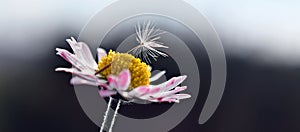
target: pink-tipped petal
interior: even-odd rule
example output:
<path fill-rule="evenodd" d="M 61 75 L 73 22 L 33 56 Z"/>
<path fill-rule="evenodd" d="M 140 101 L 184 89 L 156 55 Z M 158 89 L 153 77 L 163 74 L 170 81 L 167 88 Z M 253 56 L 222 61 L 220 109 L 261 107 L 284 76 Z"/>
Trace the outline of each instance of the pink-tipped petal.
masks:
<path fill-rule="evenodd" d="M 55 54 L 59 55 L 74 66 L 75 67 L 79 69 L 84 69 L 85 67 L 76 56 L 72 54 L 68 51 L 64 49 L 56 48 L 57 53 Z"/>
<path fill-rule="evenodd" d="M 184 99 L 190 98 L 192 96 L 188 94 L 173 94 L 175 95 L 171 96 L 171 98 L 175 98 L 179 100 Z"/>
<path fill-rule="evenodd" d="M 111 87 L 105 83 L 104 85 L 104 83 L 99 85 L 101 88 L 101 89 L 106 90 L 113 90 L 115 89 Z"/>
<path fill-rule="evenodd" d="M 118 76 L 117 79 L 116 86 L 117 84 L 116 89 L 124 91 L 128 89 L 131 79 L 130 73 L 129 70 L 126 69 L 126 70 L 121 71 Z"/>
<path fill-rule="evenodd" d="M 96 63 L 94 58 L 87 44 L 82 42 L 78 42 L 78 45 L 79 43 L 82 47 L 81 52 L 80 52 L 82 56 L 84 61 L 90 66 L 95 69 L 98 67 L 97 63 Z"/>
<path fill-rule="evenodd" d="M 108 83 L 110 87 L 115 88 L 116 88 L 117 84 L 116 86 L 117 79 L 116 76 L 112 75 L 109 75 L 107 78 Z"/>
<path fill-rule="evenodd" d="M 174 98 L 163 98 L 163 99 L 159 101 L 161 102 L 166 102 L 173 103 L 171 102 L 179 103 L 179 100 L 178 100 Z"/>
<path fill-rule="evenodd" d="M 71 37 L 71 39 L 66 39 L 66 40 L 74 52 L 74 54 L 78 54 L 80 52 L 81 46 L 82 45 L 79 45 L 75 39 L 73 38 L 75 37 Z"/>
<path fill-rule="evenodd" d="M 128 93 L 129 96 L 138 98 L 142 98 L 143 95 L 144 97 L 144 95 L 149 93 L 150 91 L 149 87 L 147 86 L 140 86 L 134 89 Z"/>
<path fill-rule="evenodd" d="M 174 95 L 163 98 L 159 101 L 164 102 L 173 102 L 180 103 L 178 102 L 182 99 L 186 99 L 191 97 L 191 95 L 187 94 L 174 94 Z"/>
<path fill-rule="evenodd" d="M 174 94 L 174 95 L 167 97 L 161 99 L 162 102 L 174 102 L 179 103 L 179 100 L 184 99 L 190 98 L 192 96 L 188 94 Z"/>
<path fill-rule="evenodd" d="M 179 103 L 179 100 L 178 100 L 174 98 L 153 98 L 155 99 L 151 99 L 148 101 L 155 102 L 166 102 L 173 103 L 171 102 Z"/>
<path fill-rule="evenodd" d="M 151 88 L 149 94 L 154 95 L 152 94 L 157 94 L 159 92 L 161 88 L 157 87 L 153 87 L 155 88 Z"/>
<path fill-rule="evenodd" d="M 159 98 L 161 98 L 171 96 L 186 89 L 188 87 L 184 86 L 182 87 L 177 87 L 174 89 L 169 91 L 163 92 L 156 94 L 152 95 L 152 97 Z"/>
<path fill-rule="evenodd" d="M 74 57 L 75 55 L 77 59 L 81 61 L 81 63 L 82 63 L 86 64 L 86 66 L 92 69 L 97 69 L 97 63 L 95 61 L 89 48 L 88 45 L 82 42 L 77 42 L 72 36 L 71 39 L 68 39 L 66 40 L 69 44 L 74 52 Z"/>
<path fill-rule="evenodd" d="M 106 51 L 105 50 L 101 48 L 97 48 L 98 60 L 98 62 L 101 62 L 101 58 L 105 56 L 106 55 L 107 55 Z"/>
<path fill-rule="evenodd" d="M 117 92 L 116 91 L 108 90 L 99 90 L 99 93 L 101 97 L 107 97 L 117 94 Z"/>
<path fill-rule="evenodd" d="M 181 83 L 185 80 L 187 76 L 181 76 L 177 77 L 174 77 L 169 80 L 166 82 L 159 85 L 157 86 L 160 87 L 162 88 L 162 91 L 166 91 L 170 90 L 175 87 Z"/>

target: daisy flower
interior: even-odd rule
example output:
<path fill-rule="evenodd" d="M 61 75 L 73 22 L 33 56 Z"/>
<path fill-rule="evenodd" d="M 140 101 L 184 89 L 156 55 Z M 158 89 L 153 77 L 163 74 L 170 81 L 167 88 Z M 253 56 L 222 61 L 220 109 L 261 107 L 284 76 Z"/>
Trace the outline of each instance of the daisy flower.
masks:
<path fill-rule="evenodd" d="M 115 121 L 115 118 L 122 102 L 133 102 L 137 103 L 144 102 L 166 102 L 173 103 L 171 102 L 179 103 L 180 100 L 190 98 L 189 94 L 178 93 L 188 88 L 185 86 L 178 86 L 188 77 L 184 75 L 172 78 L 167 81 L 157 85 L 150 84 L 155 81 L 165 74 L 165 71 L 161 71 L 155 75 L 151 77 L 151 66 L 147 64 L 151 62 L 149 57 L 152 57 L 155 61 L 158 56 L 168 57 L 167 54 L 155 49 L 156 48 L 169 48 L 158 41 L 161 34 L 166 33 L 159 29 L 156 29 L 154 24 L 150 22 L 144 22 L 142 27 L 139 23 L 136 28 L 136 40 L 140 44 L 125 53 L 121 53 L 110 50 L 108 54 L 104 49 L 97 48 L 98 62 L 96 62 L 87 44 L 83 42 L 78 42 L 72 37 L 66 40 L 69 44 L 73 51 L 73 54 L 64 49 L 56 48 L 57 54 L 73 65 L 72 68 L 56 68 L 55 70 L 71 73 L 75 75 L 70 82 L 74 85 L 87 85 L 98 86 L 100 96 L 105 97 L 109 97 L 108 107 L 105 113 L 103 122 L 99 131 L 102 132 L 106 123 L 109 109 L 113 100 L 111 96 L 118 94 L 122 96 L 124 99 L 119 99 L 110 125 L 109 132 L 111 132 Z M 143 62 L 142 60 L 146 61 L 147 63 Z"/>
<path fill-rule="evenodd" d="M 71 84 L 76 85 L 81 85 L 83 84 L 88 85 L 99 86 L 102 88 L 98 91 L 102 97 L 108 97 L 114 95 L 118 93 L 126 99 L 133 102 L 136 100 L 135 99 L 153 102 L 174 102 L 178 103 L 180 99 L 190 98 L 190 95 L 186 94 L 177 94 L 177 93 L 186 89 L 186 86 L 176 87 L 185 80 L 187 76 L 174 77 L 167 81 L 161 84 L 157 85 L 150 85 L 150 81 L 151 82 L 155 81 L 165 74 L 165 71 L 161 71 L 157 74 L 151 77 L 151 70 L 150 66 L 143 62 L 139 58 L 135 58 L 133 55 L 126 53 L 121 53 L 115 52 L 111 50 L 107 55 L 106 51 L 100 48 L 97 49 L 98 57 L 98 65 L 95 61 L 90 50 L 86 44 L 82 42 L 78 42 L 73 38 L 67 39 L 67 41 L 71 47 L 74 52 L 74 55 L 68 51 L 64 49 L 56 48 L 57 54 L 72 64 L 73 68 L 56 68 L 56 71 L 62 71 L 71 73 L 75 75 L 71 80 Z M 100 73 L 98 72 L 101 68 L 102 70 Z"/>
<path fill-rule="evenodd" d="M 82 42 L 77 42 L 73 37 L 66 40 L 73 50 L 74 54 L 64 49 L 56 48 L 57 54 L 73 65 L 72 68 L 56 68 L 55 71 L 62 71 L 71 73 L 75 75 L 70 82 L 74 85 L 87 85 L 98 86 L 100 87 L 99 94 L 103 97 L 110 97 L 108 105 L 100 131 L 101 132 L 103 131 L 105 125 L 112 101 L 111 96 L 118 93 L 128 101 L 133 102 L 145 101 L 152 102 L 174 102 L 178 103 L 182 99 L 190 98 L 190 94 L 178 94 L 187 88 L 186 86 L 177 86 L 180 84 L 188 77 L 184 76 L 174 77 L 167 81 L 158 85 L 151 85 L 150 83 L 158 79 L 165 74 L 165 71 L 161 71 L 157 74 L 151 77 L 151 67 L 132 55 L 127 53 L 121 53 L 110 50 L 108 55 L 105 50 L 100 48 L 97 49 L 98 59 L 98 64 L 94 59 L 88 45 Z M 109 130 L 111 132 L 113 127 L 118 110 L 122 101 L 118 100 L 117 106 L 113 116 Z"/>

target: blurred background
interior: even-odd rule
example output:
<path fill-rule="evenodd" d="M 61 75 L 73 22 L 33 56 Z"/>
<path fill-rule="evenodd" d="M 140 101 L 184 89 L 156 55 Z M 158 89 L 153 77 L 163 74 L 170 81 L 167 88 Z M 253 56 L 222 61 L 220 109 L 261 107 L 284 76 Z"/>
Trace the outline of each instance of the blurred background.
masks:
<path fill-rule="evenodd" d="M 185 0 L 208 18 L 211 23 L 215 28 L 223 44 L 227 61 L 227 82 L 225 91 L 218 109 L 209 121 L 202 125 L 198 125 L 199 110 L 193 110 L 184 121 L 171 131 L 175 132 L 187 130 L 209 132 L 273 132 L 277 131 L 296 132 L 300 131 L 300 55 L 300 2 L 292 0 L 281 1 L 277 0 L 267 0 L 263 1 L 255 0 L 248 1 L 230 0 L 219 1 L 213 0 Z M 99 129 L 85 114 L 78 103 L 73 87 L 69 83 L 71 75 L 53 72 L 55 68 L 59 66 L 70 67 L 70 65 L 55 54 L 55 48 L 59 47 L 71 50 L 64 40 L 72 36 L 77 38 L 81 30 L 93 15 L 114 1 L 112 0 L 68 0 L 64 1 L 54 0 L 30 0 L 24 1 L 18 0 L 2 1 L 0 3 L 0 116 L 0 132 L 80 132 L 84 131 L 95 132 Z"/>

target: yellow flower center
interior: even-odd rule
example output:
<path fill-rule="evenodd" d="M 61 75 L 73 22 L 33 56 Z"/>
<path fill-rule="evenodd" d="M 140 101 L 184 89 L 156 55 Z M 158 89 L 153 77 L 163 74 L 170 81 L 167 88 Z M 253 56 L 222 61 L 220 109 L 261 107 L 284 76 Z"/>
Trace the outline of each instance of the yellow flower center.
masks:
<path fill-rule="evenodd" d="M 112 65 L 100 73 L 102 76 L 106 77 L 111 74 L 116 75 L 118 75 L 121 71 L 125 69 L 129 69 L 131 76 L 131 80 L 129 88 L 129 90 L 131 90 L 139 86 L 148 85 L 149 85 L 151 73 L 150 72 L 149 67 L 146 63 L 142 62 L 141 61 L 139 58 L 135 58 L 135 57 L 129 54 L 125 53 L 120 53 L 110 50 L 108 54 L 105 56 L 101 58 L 101 62 L 98 62 L 98 68 L 101 69 L 110 64 Z"/>

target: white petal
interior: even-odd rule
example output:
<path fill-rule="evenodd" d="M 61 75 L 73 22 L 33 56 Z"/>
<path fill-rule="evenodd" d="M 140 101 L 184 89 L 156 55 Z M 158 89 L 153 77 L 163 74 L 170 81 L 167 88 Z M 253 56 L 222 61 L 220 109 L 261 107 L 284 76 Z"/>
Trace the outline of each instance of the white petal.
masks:
<path fill-rule="evenodd" d="M 71 84 L 74 85 L 88 85 L 97 86 L 99 85 L 95 82 L 97 81 L 91 81 L 78 77 L 73 77 L 70 81 Z"/>
<path fill-rule="evenodd" d="M 132 99 L 134 97 L 130 96 L 129 96 L 128 92 L 124 91 L 118 91 L 119 94 L 123 97 L 127 99 Z"/>
<path fill-rule="evenodd" d="M 78 70 L 75 68 L 56 68 L 55 71 L 62 71 L 71 73 L 85 79 L 92 81 L 98 80 L 97 76 L 96 76 L 93 74 L 87 72 L 83 72 Z"/>
<path fill-rule="evenodd" d="M 152 68 L 149 64 L 148 66 L 148 70 L 151 71 L 152 71 Z"/>
<path fill-rule="evenodd" d="M 165 71 L 160 71 L 160 72 L 156 74 L 150 78 L 150 82 L 156 81 L 157 80 L 167 72 Z"/>
<path fill-rule="evenodd" d="M 107 55 L 107 54 L 105 50 L 101 48 L 97 48 L 98 59 L 98 63 L 101 62 L 101 58 Z"/>
<path fill-rule="evenodd" d="M 186 89 L 188 87 L 184 86 L 182 87 L 177 87 L 173 90 L 168 91 L 155 94 L 149 96 L 151 96 L 155 98 L 159 98 L 173 96 L 173 95 Z"/>
<path fill-rule="evenodd" d="M 102 79 L 95 80 L 93 81 L 81 78 L 76 76 L 77 77 L 73 77 L 70 82 L 72 83 L 70 84 L 77 85 L 87 85 L 98 86 L 105 85 L 106 81 L 104 80 L 100 80 Z"/>

